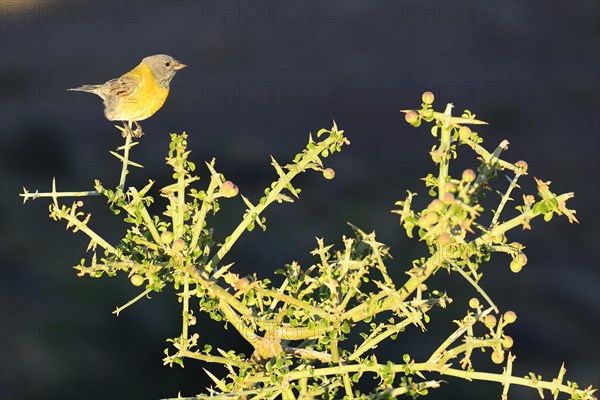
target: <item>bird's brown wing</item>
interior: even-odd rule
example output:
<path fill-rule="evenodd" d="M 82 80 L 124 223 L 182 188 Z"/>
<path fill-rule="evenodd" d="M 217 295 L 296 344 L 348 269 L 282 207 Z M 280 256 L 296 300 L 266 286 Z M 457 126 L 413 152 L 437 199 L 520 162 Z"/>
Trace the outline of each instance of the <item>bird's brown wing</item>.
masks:
<path fill-rule="evenodd" d="M 102 94 L 101 96 L 104 100 L 106 117 L 110 120 L 127 120 L 127 116 L 124 109 L 126 103 L 134 102 L 134 97 L 139 87 L 139 82 L 126 75 L 119 78 L 111 80 L 102 85 Z"/>
<path fill-rule="evenodd" d="M 116 97 L 120 99 L 126 99 L 130 97 L 137 91 L 139 84 L 137 81 L 125 75 L 119 78 L 111 80 L 107 82 L 103 85 L 103 91 L 105 96 L 112 96 Z"/>

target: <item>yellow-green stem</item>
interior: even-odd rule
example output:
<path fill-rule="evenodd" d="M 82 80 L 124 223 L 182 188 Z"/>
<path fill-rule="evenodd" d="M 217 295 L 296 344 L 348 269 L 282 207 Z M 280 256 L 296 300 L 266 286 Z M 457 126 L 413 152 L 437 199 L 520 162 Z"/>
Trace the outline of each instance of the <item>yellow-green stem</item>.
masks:
<path fill-rule="evenodd" d="M 534 384 L 530 378 L 524 378 L 494 373 L 479 372 L 456 369 L 445 366 L 439 367 L 430 363 L 416 363 L 408 367 L 410 371 L 431 372 L 437 372 L 442 375 L 458 377 L 467 380 L 475 380 L 496 382 L 504 385 L 509 384 L 535 388 L 545 389 L 550 391 L 555 390 L 572 395 L 577 394 L 581 398 L 594 399 L 583 390 L 578 389 L 554 382 L 542 381 L 538 381 Z M 286 374 L 286 378 L 290 381 L 297 380 L 303 378 L 312 378 L 320 376 L 338 375 L 344 373 L 365 372 L 378 373 L 385 368 L 395 373 L 404 373 L 407 367 L 407 364 L 388 365 L 384 364 L 377 364 L 368 366 L 361 364 L 354 364 L 331 367 L 321 368 L 312 368 L 300 371 L 293 371 Z M 258 374 L 255 376 L 246 378 L 245 382 L 253 383 L 268 382 L 272 379 L 270 375 Z"/>
<path fill-rule="evenodd" d="M 64 197 L 80 197 L 93 196 L 100 195 L 100 193 L 96 191 L 79 191 L 77 192 L 58 192 L 54 193 L 50 192 L 44 192 L 40 193 L 38 192 L 30 193 L 28 192 L 18 195 L 24 198 L 24 201 L 29 200 L 34 200 L 38 198 L 47 197 L 55 198 Z"/>
<path fill-rule="evenodd" d="M 119 188 L 124 191 L 126 176 L 128 173 L 129 151 L 130 151 L 132 139 L 132 135 L 127 133 L 126 137 L 126 141 L 123 149 L 123 153 L 122 168 L 119 183 Z"/>
<path fill-rule="evenodd" d="M 184 224 L 185 200 L 185 180 L 184 167 L 180 165 L 180 168 L 177 185 L 177 205 L 175 210 L 172 210 L 173 214 L 173 221 L 174 237 L 177 239 L 182 237 L 184 232 Z"/>
<path fill-rule="evenodd" d="M 217 363 L 225 365 L 229 365 L 234 366 L 240 368 L 246 368 L 249 364 L 245 362 L 229 359 L 229 358 L 196 352 L 192 352 L 188 350 L 179 353 L 179 356 L 191 358 L 210 363 Z"/>
<path fill-rule="evenodd" d="M 406 319 L 393 326 L 390 326 L 387 330 L 376 336 L 367 340 L 355 351 L 353 353 L 349 358 L 348 356 L 348 361 L 353 361 L 359 358 L 361 355 L 370 350 L 376 348 L 377 344 L 381 342 L 389 337 L 402 331 L 409 325 L 415 321 L 412 319 Z"/>
<path fill-rule="evenodd" d="M 371 299 L 370 304 L 363 303 L 347 311 L 343 315 L 343 319 L 350 319 L 356 322 L 362 320 L 367 317 L 371 317 L 375 314 L 366 311 L 371 307 L 375 309 L 376 313 L 393 308 L 396 303 L 403 301 L 415 291 L 419 285 L 428 279 L 440 266 L 445 257 L 441 248 L 429 258 L 421 267 L 418 276 L 413 276 L 396 292 L 398 296 L 392 297 L 388 297 L 389 293 L 386 292 L 378 294 Z M 476 248 L 485 244 L 492 236 L 502 234 L 522 224 L 526 221 L 540 215 L 541 213 L 530 210 L 515 217 L 508 221 L 493 228 L 492 230 L 472 241 Z M 564 202 L 573 197 L 573 193 L 566 193 L 555 197 L 558 203 Z M 382 302 L 380 306 L 376 304 Z"/>
<path fill-rule="evenodd" d="M 121 311 L 122 311 L 133 304 L 138 301 L 152 291 L 152 289 L 146 289 L 145 291 L 141 293 L 137 296 L 129 301 L 121 307 L 117 307 L 112 313 L 117 315 L 118 317 Z"/>
<path fill-rule="evenodd" d="M 210 204 L 213 200 L 214 192 L 220 182 L 220 178 L 218 174 L 213 174 L 212 176 L 206 193 L 206 197 L 202 200 L 202 204 L 200 209 L 197 214 L 195 223 L 192 230 L 192 238 L 190 244 L 190 250 L 193 251 L 195 250 L 199 239 Z"/>
<path fill-rule="evenodd" d="M 494 214 L 492 221 L 490 225 L 490 230 L 497 223 L 501 213 L 506 204 L 510 198 L 511 193 L 517 186 L 517 182 L 521 174 L 517 173 L 511 181 L 509 186 L 503 196 L 499 205 Z"/>
<path fill-rule="evenodd" d="M 146 226 L 147 227 L 156 243 L 161 243 L 160 239 L 160 235 L 147 209 L 144 205 L 141 206 L 140 212 Z"/>
<path fill-rule="evenodd" d="M 257 205 L 254 209 L 249 211 L 230 236 L 228 241 L 224 243 L 217 253 L 209 262 L 207 268 L 212 269 L 222 260 L 249 225 L 255 221 L 260 215 L 277 197 L 284 188 L 292 181 L 294 177 L 305 169 L 307 165 L 315 160 L 323 150 L 324 150 L 332 143 L 328 143 L 329 137 L 327 140 L 315 146 L 304 155 L 299 163 L 282 177 L 278 180 L 276 184 L 269 193 L 262 204 Z"/>
<path fill-rule="evenodd" d="M 189 289 L 189 275 L 185 272 L 183 279 L 184 281 L 182 297 L 182 335 L 180 347 L 181 351 L 187 351 L 188 347 L 188 339 L 189 317 L 189 300 L 190 296 Z"/>
<path fill-rule="evenodd" d="M 448 177 L 449 163 L 449 158 L 448 153 L 450 149 L 451 143 L 451 137 L 452 127 L 443 127 L 441 130 L 441 141 L 440 146 L 437 152 L 440 158 L 440 162 L 438 180 L 438 198 L 441 200 L 445 192 L 445 185 Z"/>
<path fill-rule="evenodd" d="M 57 204 L 53 205 L 53 206 L 61 218 L 65 219 L 75 225 L 77 229 L 88 235 L 93 242 L 99 245 L 106 250 L 116 255 L 118 254 L 117 250 L 105 240 L 85 224 L 82 223 L 77 217 L 73 216 L 67 212 L 64 212 L 58 208 Z"/>

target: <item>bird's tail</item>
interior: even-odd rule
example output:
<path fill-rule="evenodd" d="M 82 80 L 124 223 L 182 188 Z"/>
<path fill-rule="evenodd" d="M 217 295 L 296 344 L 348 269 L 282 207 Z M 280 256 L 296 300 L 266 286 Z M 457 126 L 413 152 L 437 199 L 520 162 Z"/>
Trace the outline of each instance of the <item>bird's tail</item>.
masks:
<path fill-rule="evenodd" d="M 66 90 L 73 91 L 80 91 L 93 93 L 97 94 L 99 89 L 102 85 L 84 85 L 79 87 L 73 88 L 69 88 Z"/>

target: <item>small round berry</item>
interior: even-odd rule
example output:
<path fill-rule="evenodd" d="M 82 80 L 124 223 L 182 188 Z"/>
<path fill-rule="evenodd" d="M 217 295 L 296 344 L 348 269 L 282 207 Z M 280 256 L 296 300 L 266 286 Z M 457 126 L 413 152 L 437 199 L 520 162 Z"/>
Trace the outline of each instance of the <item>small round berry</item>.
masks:
<path fill-rule="evenodd" d="M 508 324 L 514 323 L 516 321 L 517 317 L 515 312 L 513 311 L 507 311 L 504 315 L 504 322 Z"/>
<path fill-rule="evenodd" d="M 444 192 L 455 192 L 456 190 L 457 189 L 455 184 L 451 182 L 446 182 L 444 186 Z"/>
<path fill-rule="evenodd" d="M 491 329 L 495 327 L 496 325 L 497 320 L 496 320 L 495 316 L 491 315 L 487 315 L 484 319 L 484 325 L 489 328 Z"/>
<path fill-rule="evenodd" d="M 223 183 L 221 187 L 221 191 L 222 191 L 224 196 L 228 198 L 234 197 L 238 194 L 239 190 L 237 186 L 230 181 L 227 181 Z"/>
<path fill-rule="evenodd" d="M 138 287 L 142 285 L 144 281 L 144 279 L 141 275 L 137 274 L 135 274 L 130 277 L 130 279 L 131 283 L 135 286 Z"/>
<path fill-rule="evenodd" d="M 517 161 L 515 164 L 516 167 L 523 172 L 527 172 L 528 166 L 527 162 L 523 160 L 519 160 L 521 161 Z"/>
<path fill-rule="evenodd" d="M 504 351 L 500 350 L 494 350 L 491 356 L 491 360 L 496 364 L 500 364 L 504 362 Z"/>
<path fill-rule="evenodd" d="M 498 233 L 491 236 L 491 239 L 493 243 L 502 243 L 504 240 L 505 239 L 504 234 L 500 233 Z"/>
<path fill-rule="evenodd" d="M 523 253 L 521 252 L 517 255 L 516 260 L 522 265 L 526 265 L 528 260 L 526 255 Z"/>
<path fill-rule="evenodd" d="M 461 126 L 459 130 L 459 136 L 460 140 L 465 141 L 469 139 L 472 133 L 469 127 L 465 126 Z"/>
<path fill-rule="evenodd" d="M 245 277 L 240 279 L 239 280 L 237 283 L 237 289 L 240 290 L 247 288 L 249 286 L 250 282 L 248 278 Z"/>
<path fill-rule="evenodd" d="M 434 101 L 435 97 L 433 93 L 429 91 L 422 93 L 422 99 L 423 103 L 428 104 L 432 104 Z"/>
<path fill-rule="evenodd" d="M 160 238 L 162 243 L 167 245 L 171 243 L 173 239 L 173 233 L 169 231 L 166 231 L 162 233 Z"/>
<path fill-rule="evenodd" d="M 443 210 L 444 205 L 442 201 L 438 199 L 434 199 L 428 206 L 428 208 L 429 210 L 434 212 L 439 213 Z"/>
<path fill-rule="evenodd" d="M 513 337 L 507 336 L 506 337 L 506 334 L 502 340 L 502 345 L 505 349 L 509 349 L 513 347 L 514 342 L 512 338 Z"/>
<path fill-rule="evenodd" d="M 327 168 L 323 170 L 323 174 L 324 178 L 330 180 L 334 178 L 335 176 L 335 171 L 331 168 Z"/>
<path fill-rule="evenodd" d="M 437 213 L 433 212 L 428 212 L 428 213 L 420 217 L 419 220 L 420 225 L 428 227 L 433 225 L 438 222 L 438 217 Z"/>
<path fill-rule="evenodd" d="M 405 119 L 409 124 L 413 124 L 417 122 L 419 118 L 418 114 L 414 111 L 410 110 L 412 111 L 408 111 L 405 115 Z"/>
<path fill-rule="evenodd" d="M 80 200 L 76 202 L 76 206 L 78 207 L 82 207 L 84 205 L 83 201 Z"/>
<path fill-rule="evenodd" d="M 453 194 L 451 193 L 445 193 L 442 198 L 442 202 L 445 204 L 450 204 L 454 202 L 455 198 Z"/>
<path fill-rule="evenodd" d="M 511 271 L 515 272 L 515 273 L 519 272 L 522 268 L 523 266 L 527 264 L 527 256 L 523 253 L 521 252 L 512 260 L 510 265 Z"/>
<path fill-rule="evenodd" d="M 478 307 L 479 307 L 480 303 L 478 299 L 476 298 L 471 298 L 469 301 L 469 306 L 474 309 Z"/>
<path fill-rule="evenodd" d="M 514 273 L 519 273 L 522 269 L 523 265 L 519 263 L 515 260 L 512 260 L 510 264 L 510 270 Z"/>
<path fill-rule="evenodd" d="M 182 251 L 185 247 L 185 242 L 183 239 L 179 238 L 174 241 L 172 246 L 173 250 L 178 251 Z"/>
<path fill-rule="evenodd" d="M 450 235 L 446 233 L 442 233 L 439 237 L 437 242 L 440 247 L 448 245 L 451 241 L 451 237 Z"/>
<path fill-rule="evenodd" d="M 475 172 L 471 169 L 467 169 L 463 171 L 462 176 L 462 181 L 466 182 L 467 183 L 473 182 L 476 178 L 476 176 Z"/>

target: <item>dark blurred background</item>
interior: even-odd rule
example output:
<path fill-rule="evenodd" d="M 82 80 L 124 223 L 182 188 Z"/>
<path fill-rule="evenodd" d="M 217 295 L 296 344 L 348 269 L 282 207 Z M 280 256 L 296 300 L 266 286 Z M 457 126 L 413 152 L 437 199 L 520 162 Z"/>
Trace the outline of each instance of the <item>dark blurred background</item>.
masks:
<path fill-rule="evenodd" d="M 131 69 L 145 56 L 165 52 L 190 66 L 176 75 L 166 105 L 143 125 L 146 134 L 131 156 L 146 167 L 129 175 L 128 184 L 139 186 L 154 178 L 159 188 L 169 183 L 170 173 L 164 162 L 171 132 L 185 132 L 205 186 L 208 180 L 203 161 L 217 157 L 217 168 L 238 185 L 242 193 L 255 200 L 275 176 L 268 159 L 271 154 L 284 164 L 306 144 L 308 132 L 330 127 L 334 118 L 353 144 L 326 162 L 337 171 L 335 179 L 327 182 L 316 172 L 299 178 L 302 195 L 298 203 L 273 206 L 266 214 L 268 231 L 246 234 L 229 256 L 241 274 L 256 272 L 262 278 L 294 259 L 309 267 L 316 236 L 339 245 L 341 234 L 352 234 L 346 222 L 377 232 L 379 240 L 392 246 L 394 278 L 400 282 L 410 261 L 422 251 L 406 235 L 391 211 L 408 190 L 422 190 L 420 178 L 434 169 L 426 154 L 435 142 L 427 128 L 408 127 L 398 109 L 419 107 L 422 91 L 434 91 L 436 110 L 453 101 L 457 113 L 466 108 L 492 124 L 479 130 L 490 150 L 505 138 L 512 144 L 504 156 L 511 161 L 526 159 L 532 175 L 552 182 L 552 191 L 577 193 L 571 203 L 581 223 L 570 226 L 565 218 L 533 222 L 533 232 L 516 231 L 508 238 L 526 244 L 529 263 L 518 276 L 509 272 L 507 257 L 497 256 L 484 269 L 482 284 L 502 310 L 515 310 L 520 319 L 508 330 L 515 340 L 516 374 L 524 375 L 533 370 L 552 380 L 564 360 L 569 380 L 599 386 L 599 143 L 599 3 L 595 1 L 271 1 L 101 1 L 90 2 L 2 1 L 0 10 L 1 136 L 1 319 L 0 398 L 5 399 L 157 398 L 198 393 L 210 384 L 199 362 L 187 360 L 185 369 L 161 365 L 165 340 L 180 333 L 180 310 L 171 289 L 136 304 L 117 317 L 110 312 L 139 293 L 125 277 L 80 280 L 72 268 L 84 255 L 88 240 L 49 219 L 46 198 L 23 204 L 18 195 L 24 187 L 47 192 L 55 175 L 59 190 L 90 190 L 96 177 L 109 187 L 118 184 L 119 164 L 108 152 L 123 143 L 119 133 L 104 117 L 99 97 L 64 90 L 85 83 L 102 83 Z M 474 290 L 456 275 L 438 274 L 429 288 L 445 289 L 455 301 L 447 311 L 433 310 L 427 335 L 414 328 L 379 349 L 379 356 L 398 362 L 404 352 L 422 360 L 455 328 L 451 320 L 462 317 Z M 490 383 L 467 383 L 448 377 L 440 389 L 431 391 L 431 399 L 475 399 L 500 398 L 501 386 Z M 93 213 L 91 226 L 114 244 L 126 229 L 120 216 L 111 215 L 101 198 L 85 199 L 85 210 Z M 250 348 L 230 329 L 199 316 L 201 341 L 250 353 Z M 211 220 L 218 238 L 223 239 L 237 223 L 244 210 L 240 197 L 223 203 L 223 211 Z M 472 154 L 465 151 L 454 172 L 475 164 Z M 475 364 L 483 370 L 502 371 L 489 363 L 489 352 Z M 512 400 L 536 397 L 535 391 L 514 389 Z M 161 213 L 165 203 L 158 197 L 153 212 Z M 508 184 L 502 176 L 496 189 L 504 190 Z M 416 203 L 423 206 L 429 201 L 421 194 Z M 497 204 L 497 196 L 489 193 L 490 203 Z M 523 187 L 533 193 L 532 182 Z"/>

